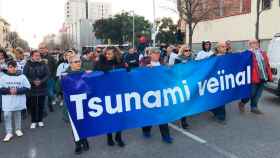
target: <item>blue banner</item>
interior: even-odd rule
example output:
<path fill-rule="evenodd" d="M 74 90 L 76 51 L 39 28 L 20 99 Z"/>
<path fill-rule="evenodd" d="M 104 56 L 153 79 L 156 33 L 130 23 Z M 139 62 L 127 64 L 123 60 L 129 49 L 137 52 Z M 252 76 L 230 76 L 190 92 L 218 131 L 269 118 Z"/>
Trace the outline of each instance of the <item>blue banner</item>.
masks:
<path fill-rule="evenodd" d="M 241 53 L 236 53 L 223 56 L 215 57 L 200 61 L 193 61 L 186 64 L 180 64 L 169 67 L 162 66 L 150 68 L 141 68 L 135 69 L 130 72 L 122 70 L 106 73 L 100 72 L 71 74 L 63 78 L 62 82 L 65 102 L 68 108 L 74 134 L 79 138 L 83 138 L 105 134 L 127 129 L 143 127 L 149 125 L 157 125 L 174 121 L 186 116 L 197 114 L 218 107 L 235 100 L 249 97 L 251 88 L 251 55 L 248 51 Z"/>

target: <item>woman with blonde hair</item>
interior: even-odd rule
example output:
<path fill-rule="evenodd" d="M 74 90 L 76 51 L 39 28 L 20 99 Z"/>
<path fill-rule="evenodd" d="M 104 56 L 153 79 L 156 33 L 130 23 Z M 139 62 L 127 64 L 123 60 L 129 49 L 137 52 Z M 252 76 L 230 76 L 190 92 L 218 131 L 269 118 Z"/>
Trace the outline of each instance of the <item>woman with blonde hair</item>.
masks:
<path fill-rule="evenodd" d="M 193 57 L 191 49 L 186 45 L 184 45 L 180 48 L 177 59 L 175 60 L 175 64 L 182 63 L 186 63 L 194 59 L 193 58 Z"/>

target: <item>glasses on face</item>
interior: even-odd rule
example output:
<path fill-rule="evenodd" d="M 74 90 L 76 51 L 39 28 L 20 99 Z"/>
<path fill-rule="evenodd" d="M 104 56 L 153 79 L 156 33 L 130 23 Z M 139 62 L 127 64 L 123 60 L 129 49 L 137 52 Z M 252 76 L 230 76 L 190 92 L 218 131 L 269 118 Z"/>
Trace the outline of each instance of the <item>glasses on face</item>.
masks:
<path fill-rule="evenodd" d="M 186 49 L 186 50 L 183 51 L 185 52 L 191 52 L 191 50 L 190 49 Z"/>
<path fill-rule="evenodd" d="M 76 64 L 81 63 L 81 61 L 79 60 L 75 61 L 70 62 Z"/>

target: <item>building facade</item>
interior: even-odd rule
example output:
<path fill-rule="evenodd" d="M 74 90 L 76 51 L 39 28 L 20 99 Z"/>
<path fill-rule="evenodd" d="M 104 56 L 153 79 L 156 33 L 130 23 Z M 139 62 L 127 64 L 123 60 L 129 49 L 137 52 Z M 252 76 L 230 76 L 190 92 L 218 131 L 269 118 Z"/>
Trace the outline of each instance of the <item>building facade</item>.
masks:
<path fill-rule="evenodd" d="M 92 19 L 94 21 L 101 19 L 105 19 L 110 17 L 112 14 L 112 7 L 111 3 L 105 2 L 92 2 L 90 3 L 89 4 L 89 10 L 88 8 L 89 14 L 89 19 Z"/>
<path fill-rule="evenodd" d="M 257 4 L 256 0 L 218 0 L 222 3 L 219 3 L 220 6 L 218 10 L 216 15 L 210 18 L 206 19 L 198 24 L 194 32 L 193 39 L 194 43 L 201 43 L 201 41 L 206 40 L 215 42 L 227 40 L 231 40 L 236 48 L 237 49 L 245 49 L 247 42 L 247 40 L 255 38 L 255 28 L 257 13 Z M 280 12 L 280 0 L 262 0 L 261 5 L 262 12 L 260 18 L 260 26 L 259 35 L 263 45 L 266 49 L 270 39 L 272 39 L 273 35 L 280 32 L 279 14 Z M 181 27 L 186 29 L 184 30 L 187 34 L 188 30 L 186 24 L 183 20 L 180 21 Z M 188 40 L 188 36 L 186 36 L 187 42 Z"/>
<path fill-rule="evenodd" d="M 105 2 L 99 2 L 87 0 L 68 0 L 65 4 L 65 23 L 67 30 L 67 36 L 68 34 L 70 40 L 73 41 L 74 47 L 81 51 L 82 47 L 93 46 L 100 43 L 100 40 L 96 39 L 93 30 L 93 24 L 94 24 L 96 20 L 108 18 L 111 16 L 112 10 L 111 3 Z"/>
<path fill-rule="evenodd" d="M 8 46 L 8 42 L 6 38 L 8 33 L 9 33 L 9 30 L 10 26 L 8 22 L 2 18 L 0 16 L 0 47 L 5 48 L 9 47 Z"/>

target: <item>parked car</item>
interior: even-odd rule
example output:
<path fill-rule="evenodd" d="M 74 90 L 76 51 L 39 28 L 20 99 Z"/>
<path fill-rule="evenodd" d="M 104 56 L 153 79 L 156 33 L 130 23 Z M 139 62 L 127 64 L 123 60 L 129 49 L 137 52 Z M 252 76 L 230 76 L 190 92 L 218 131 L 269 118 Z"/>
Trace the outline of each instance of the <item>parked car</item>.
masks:
<path fill-rule="evenodd" d="M 280 33 L 276 33 L 278 34 L 275 34 L 269 45 L 268 52 L 268 54 L 272 70 L 273 76 L 273 82 L 267 83 L 266 88 L 271 92 L 272 92 L 277 95 L 280 96 Z"/>

